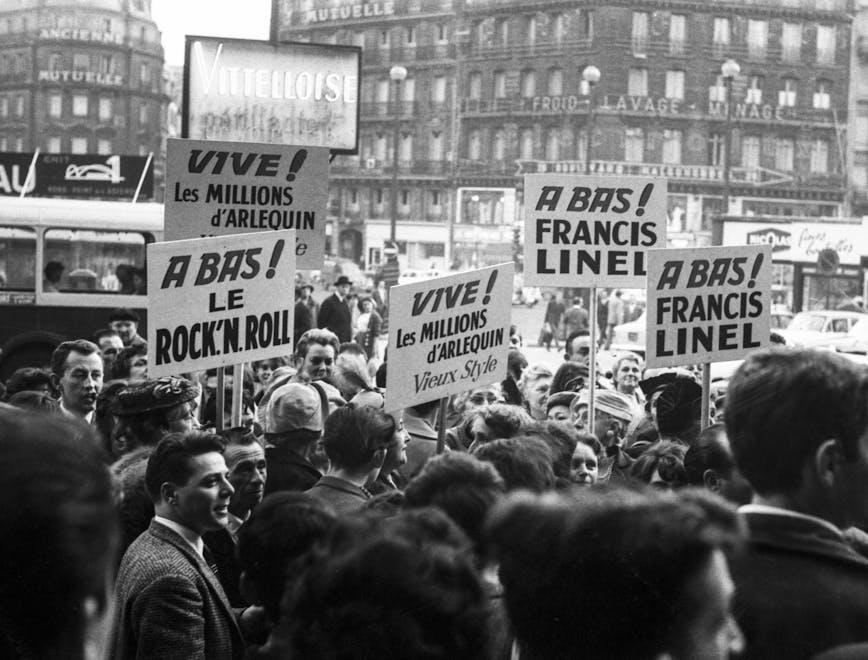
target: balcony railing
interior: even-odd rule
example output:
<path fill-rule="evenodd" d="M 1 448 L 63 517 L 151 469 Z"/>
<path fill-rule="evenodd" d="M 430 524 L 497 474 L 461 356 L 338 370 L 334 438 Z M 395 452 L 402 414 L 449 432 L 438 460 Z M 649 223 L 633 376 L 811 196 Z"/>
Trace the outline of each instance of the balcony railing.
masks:
<path fill-rule="evenodd" d="M 391 176 L 393 169 L 393 162 L 391 158 L 384 159 L 368 158 L 359 158 L 358 161 L 340 158 L 333 162 L 330 169 L 331 173 L 337 175 L 375 177 Z M 446 160 L 398 160 L 398 174 L 405 176 L 413 175 L 434 176 L 446 176 L 451 170 L 451 162 Z"/>
<path fill-rule="evenodd" d="M 594 41 L 589 37 L 570 40 L 552 40 L 538 41 L 533 44 L 517 44 L 513 43 L 501 44 L 490 44 L 470 43 L 463 45 L 462 54 L 469 57 L 506 55 L 525 56 L 538 56 L 558 54 L 568 51 L 572 52 L 577 51 L 590 50 Z"/>
<path fill-rule="evenodd" d="M 465 0 L 465 12 L 469 14 L 486 13 L 496 10 L 515 10 L 527 11 L 534 8 L 550 8 L 551 0 Z M 843 13 L 849 11 L 849 0 L 789 0 L 787 4 L 788 8 L 810 11 L 821 11 L 825 13 Z M 729 5 L 767 8 L 769 4 L 768 0 L 728 0 Z M 631 7 L 636 10 L 646 7 L 650 10 L 659 10 L 660 0 L 632 0 Z"/>
<path fill-rule="evenodd" d="M 397 114 L 397 116 L 410 118 L 416 116 L 419 109 L 417 101 L 401 101 L 397 102 L 391 101 L 389 102 L 362 102 L 360 108 L 360 119 L 394 118 Z"/>
<path fill-rule="evenodd" d="M 447 60 L 454 58 L 456 53 L 456 46 L 453 42 L 446 44 L 437 44 L 421 46 L 402 46 L 393 48 L 365 49 L 363 53 L 363 65 L 381 65 L 393 63 L 405 63 Z"/>

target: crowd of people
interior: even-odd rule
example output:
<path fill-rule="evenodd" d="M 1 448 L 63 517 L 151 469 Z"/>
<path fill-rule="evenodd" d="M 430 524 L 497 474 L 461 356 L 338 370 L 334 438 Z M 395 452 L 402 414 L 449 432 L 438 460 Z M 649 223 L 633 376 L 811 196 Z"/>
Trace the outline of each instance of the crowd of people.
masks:
<path fill-rule="evenodd" d="M 0 410 L 0 486 L 8 506 L 6 537 L 0 548 L 0 658 L 388 658 L 513 660 L 588 659 L 868 658 L 868 370 L 834 353 L 777 347 L 752 353 L 710 405 L 710 419 L 702 419 L 702 389 L 690 369 L 646 369 L 639 355 L 624 353 L 609 374 L 598 373 L 592 419 L 589 415 L 589 333 L 577 329 L 566 338 L 564 362 L 555 370 L 529 364 L 519 349 L 510 350 L 507 378 L 451 397 L 445 417 L 437 400 L 398 411 L 384 411 L 387 364 L 354 330 L 346 283 L 340 282 L 298 337 L 293 355 L 253 363 L 243 372 L 241 424 L 217 417 L 234 385 L 230 370 L 147 378 L 147 348 L 134 311 L 118 309 L 92 337 L 61 343 L 48 364 L 19 369 L 7 380 Z M 372 332 L 374 302 L 358 307 Z M 438 453 L 438 432 L 445 434 L 445 450 Z"/>

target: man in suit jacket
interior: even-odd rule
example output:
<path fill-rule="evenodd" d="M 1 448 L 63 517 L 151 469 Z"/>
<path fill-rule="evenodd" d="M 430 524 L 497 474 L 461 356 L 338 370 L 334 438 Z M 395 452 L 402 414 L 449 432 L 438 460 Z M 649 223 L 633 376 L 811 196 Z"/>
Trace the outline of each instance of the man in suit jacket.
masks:
<path fill-rule="evenodd" d="M 866 536 L 854 528 L 868 525 L 868 375 L 858 366 L 835 353 L 806 350 L 767 351 L 752 353 L 731 380 L 727 392 L 726 425 L 736 464 L 754 489 L 753 503 L 740 508 L 749 530 L 747 550 L 734 556 L 731 566 L 736 586 L 735 612 L 746 638 L 746 658 L 807 658 L 835 646 L 868 641 L 868 559 L 853 539 Z"/>
<path fill-rule="evenodd" d="M 347 276 L 342 275 L 335 281 L 335 292 L 322 302 L 317 318 L 317 326 L 322 329 L 328 329 L 336 335 L 341 343 L 352 341 L 352 313 L 347 302 L 347 298 L 352 284 Z"/>
<path fill-rule="evenodd" d="M 120 565 L 116 586 L 116 607 L 113 624 L 110 657 L 114 659 L 138 658 L 232 660 L 244 657 L 244 644 L 235 616 L 220 584 L 205 560 L 202 533 L 227 525 L 229 500 L 234 491 L 227 478 L 227 468 L 223 457 L 224 441 L 218 436 L 196 432 L 182 434 L 172 434 L 160 441 L 149 459 L 145 479 L 148 492 L 155 505 L 155 517 L 150 526 L 127 550 Z"/>

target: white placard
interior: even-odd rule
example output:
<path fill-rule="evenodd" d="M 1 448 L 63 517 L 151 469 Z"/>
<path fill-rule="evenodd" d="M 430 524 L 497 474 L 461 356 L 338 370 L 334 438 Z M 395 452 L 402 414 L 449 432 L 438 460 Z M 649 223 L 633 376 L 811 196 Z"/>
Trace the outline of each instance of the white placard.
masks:
<path fill-rule="evenodd" d="M 646 363 L 648 367 L 664 367 L 738 360 L 750 352 L 769 345 L 772 270 L 771 245 L 723 246 L 703 248 L 653 250 L 649 252 L 647 307 Z"/>
<path fill-rule="evenodd" d="M 323 264 L 328 193 L 329 152 L 326 148 L 177 139 L 169 139 L 167 145 L 167 162 L 165 216 L 165 237 L 166 241 L 295 228 L 297 267 L 301 269 L 321 269 Z"/>
<path fill-rule="evenodd" d="M 392 411 L 434 400 L 504 379 L 506 375 L 514 268 L 513 263 L 499 265 L 391 288 L 386 399 L 386 409 Z"/>
<path fill-rule="evenodd" d="M 526 284 L 542 286 L 596 286 L 630 288 L 643 288 L 645 284 L 648 249 L 666 247 L 666 224 L 667 180 L 658 178 L 640 177 L 590 176 L 553 174 L 530 174 L 525 176 L 525 231 L 524 280 Z"/>
<path fill-rule="evenodd" d="M 295 243 L 295 232 L 291 230 L 277 231 L 148 244 L 148 309 L 149 377 L 159 377 L 291 354 L 293 348 L 295 254 L 291 248 Z"/>

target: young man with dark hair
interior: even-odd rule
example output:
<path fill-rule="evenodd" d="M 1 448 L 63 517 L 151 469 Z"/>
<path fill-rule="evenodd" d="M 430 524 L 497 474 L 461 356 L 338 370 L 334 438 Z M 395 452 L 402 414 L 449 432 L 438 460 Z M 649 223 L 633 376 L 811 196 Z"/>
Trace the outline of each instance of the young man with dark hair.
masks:
<path fill-rule="evenodd" d="M 729 382 L 725 415 L 726 428 L 737 466 L 754 489 L 753 503 L 740 508 L 749 528 L 748 551 L 733 561 L 733 573 L 738 590 L 737 611 L 748 642 L 748 658 L 810 657 L 833 646 L 868 641 L 868 559 L 852 548 L 845 530 L 868 525 L 868 374 L 863 367 L 829 351 L 774 349 L 751 353 Z"/>
<path fill-rule="evenodd" d="M 76 340 L 62 343 L 56 348 L 51 357 L 51 383 L 60 393 L 60 409 L 65 415 L 81 420 L 88 424 L 92 423 L 98 395 L 103 385 L 103 362 L 96 345 L 86 340 Z"/>
<path fill-rule="evenodd" d="M 243 657 L 244 645 L 235 615 L 221 585 L 205 560 L 202 536 L 206 531 L 222 529 L 228 522 L 229 502 L 234 490 L 228 479 L 228 472 L 223 455 L 225 442 L 220 436 L 197 432 L 173 434 L 161 440 L 148 460 L 145 483 L 155 507 L 155 516 L 148 529 L 127 550 L 119 568 L 116 586 L 117 601 L 110 658 L 196 658 L 237 659 Z"/>
<path fill-rule="evenodd" d="M 90 430 L 62 419 L 0 407 L 0 498 L 4 503 L 4 538 L 0 546 L 0 610 L 3 614 L 0 635 L 0 658 L 86 658 L 86 647 L 99 647 L 104 641 L 100 619 L 106 615 L 111 600 L 107 579 L 115 564 L 118 538 L 113 486 L 97 442 Z"/>
<path fill-rule="evenodd" d="M 723 424 L 713 424 L 702 431 L 695 442 L 688 449 L 684 458 L 684 466 L 688 483 L 693 486 L 702 487 L 718 494 L 736 505 L 748 504 L 752 497 L 751 487 L 737 468 L 730 444 Z"/>
<path fill-rule="evenodd" d="M 322 442 L 324 451 L 330 462 L 329 470 L 307 493 L 331 508 L 339 515 L 357 511 L 372 494 L 364 486 L 376 479 L 383 465 L 389 445 L 393 441 L 395 422 L 389 415 L 366 406 L 358 407 L 348 405 L 337 410 L 329 416 L 325 423 Z"/>
<path fill-rule="evenodd" d="M 700 492 L 690 496 L 672 497 L 585 488 L 568 497 L 517 495 L 496 510 L 489 521 L 489 541 L 498 561 L 508 612 L 516 635 L 522 660 L 542 660 L 552 658 L 582 658 L 586 660 L 608 660 L 612 658 L 691 660 L 725 660 L 743 649 L 743 639 L 730 611 L 733 588 L 724 551 L 738 543 L 740 532 L 735 512 Z"/>

